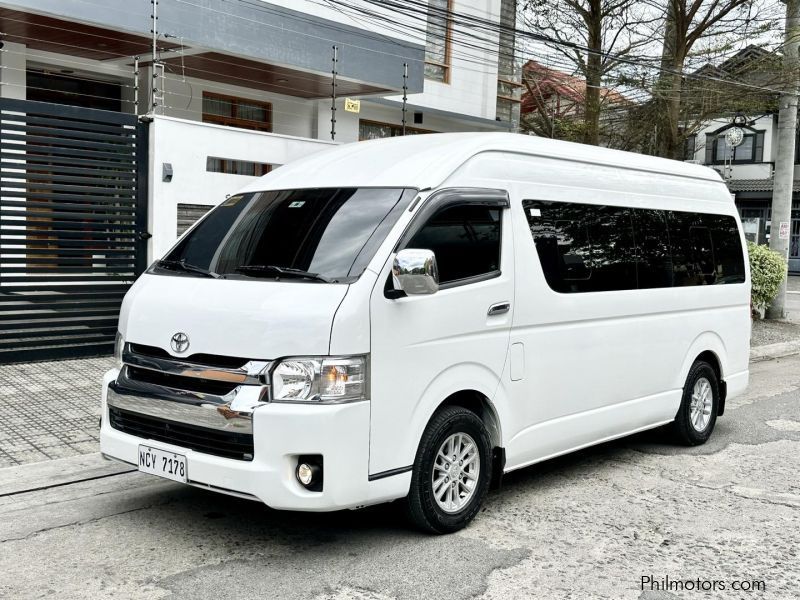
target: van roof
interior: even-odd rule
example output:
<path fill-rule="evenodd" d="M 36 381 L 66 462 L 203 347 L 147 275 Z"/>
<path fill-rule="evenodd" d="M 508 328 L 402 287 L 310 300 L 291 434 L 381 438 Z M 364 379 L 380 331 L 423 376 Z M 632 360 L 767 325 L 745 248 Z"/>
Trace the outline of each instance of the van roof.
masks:
<path fill-rule="evenodd" d="M 310 155 L 281 167 L 246 186 L 241 192 L 270 190 L 325 187 L 410 187 L 425 189 L 437 187 L 462 165 L 477 154 L 488 152 L 504 152 L 560 159 L 670 175 L 708 181 L 723 182 L 718 173 L 710 168 L 694 164 L 605 148 L 526 135 L 506 133 L 443 133 L 405 136 L 345 144 Z"/>

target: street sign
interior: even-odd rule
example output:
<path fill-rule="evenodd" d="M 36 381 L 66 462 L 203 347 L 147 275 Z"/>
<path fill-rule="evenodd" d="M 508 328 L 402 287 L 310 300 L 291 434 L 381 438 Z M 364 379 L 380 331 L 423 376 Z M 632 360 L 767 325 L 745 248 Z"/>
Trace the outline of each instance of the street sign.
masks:
<path fill-rule="evenodd" d="M 790 226 L 789 222 L 780 222 L 779 233 L 779 239 L 789 239 L 789 232 Z"/>

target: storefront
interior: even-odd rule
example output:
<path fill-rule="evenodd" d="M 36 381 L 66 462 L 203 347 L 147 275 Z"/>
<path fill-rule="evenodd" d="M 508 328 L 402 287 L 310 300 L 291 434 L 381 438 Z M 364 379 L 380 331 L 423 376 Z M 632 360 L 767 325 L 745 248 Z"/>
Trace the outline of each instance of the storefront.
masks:
<path fill-rule="evenodd" d="M 756 180 L 741 179 L 729 181 L 729 188 L 735 196 L 735 201 L 749 238 L 760 243 L 768 243 L 770 234 L 772 193 L 772 179 Z M 792 209 L 790 229 L 790 241 L 789 272 L 800 274 L 800 181 L 796 180 L 794 184 Z"/>

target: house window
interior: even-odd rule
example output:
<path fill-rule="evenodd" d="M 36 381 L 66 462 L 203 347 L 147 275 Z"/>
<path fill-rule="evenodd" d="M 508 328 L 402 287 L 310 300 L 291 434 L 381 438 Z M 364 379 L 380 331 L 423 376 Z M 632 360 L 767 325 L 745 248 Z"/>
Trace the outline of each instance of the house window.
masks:
<path fill-rule="evenodd" d="M 742 143 L 735 147 L 731 147 L 724 138 L 727 130 L 707 135 L 707 161 L 716 164 L 722 164 L 727 162 L 736 163 L 757 163 L 763 161 L 764 131 L 745 130 L 744 137 Z"/>
<path fill-rule="evenodd" d="M 211 172 L 250 176 L 262 176 L 272 171 L 277 165 L 216 157 L 208 156 L 206 168 L 207 172 Z"/>
<path fill-rule="evenodd" d="M 272 108 L 270 103 L 262 102 L 207 92 L 203 92 L 203 122 L 217 124 L 234 127 L 264 131 L 272 131 Z"/>
<path fill-rule="evenodd" d="M 403 136 L 402 126 L 372 121 L 362 120 L 359 121 L 359 141 L 399 136 Z M 410 127 L 406 126 L 405 135 L 412 135 L 428 133 L 434 133 L 433 131 Z"/>
<path fill-rule="evenodd" d="M 452 26 L 452 0 L 429 0 L 428 7 L 424 74 L 427 79 L 444 83 L 450 83 L 450 61 Z"/>

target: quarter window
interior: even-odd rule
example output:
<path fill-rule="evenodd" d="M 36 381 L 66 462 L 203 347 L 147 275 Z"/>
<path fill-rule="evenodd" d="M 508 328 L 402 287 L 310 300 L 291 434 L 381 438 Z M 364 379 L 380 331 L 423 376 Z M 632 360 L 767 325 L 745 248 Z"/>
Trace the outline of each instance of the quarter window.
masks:
<path fill-rule="evenodd" d="M 405 246 L 409 248 L 429 249 L 435 254 L 439 271 L 440 284 L 444 284 L 500 272 L 501 230 L 501 208 L 464 204 L 445 208 L 433 216 L 410 240 Z"/>

